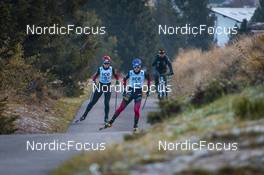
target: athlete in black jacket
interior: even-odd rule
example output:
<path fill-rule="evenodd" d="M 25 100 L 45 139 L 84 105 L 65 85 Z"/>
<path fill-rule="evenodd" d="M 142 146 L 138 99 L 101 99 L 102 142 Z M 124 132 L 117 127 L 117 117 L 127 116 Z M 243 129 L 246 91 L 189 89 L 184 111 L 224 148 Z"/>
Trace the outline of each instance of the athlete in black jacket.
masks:
<path fill-rule="evenodd" d="M 157 88 L 159 83 L 159 79 L 160 75 L 165 74 L 167 74 L 168 69 L 169 67 L 169 73 L 168 73 L 169 75 L 173 75 L 174 74 L 173 71 L 171 62 L 163 49 L 161 49 L 160 48 L 159 53 L 155 58 L 152 64 L 152 66 L 154 71 L 154 75 L 156 90 Z"/>

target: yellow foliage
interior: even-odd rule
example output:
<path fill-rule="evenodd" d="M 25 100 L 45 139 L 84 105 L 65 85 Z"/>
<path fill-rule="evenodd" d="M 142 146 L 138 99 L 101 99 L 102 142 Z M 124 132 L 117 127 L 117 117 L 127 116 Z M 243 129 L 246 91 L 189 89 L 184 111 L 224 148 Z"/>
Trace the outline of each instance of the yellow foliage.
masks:
<path fill-rule="evenodd" d="M 257 35 L 252 37 L 243 37 L 234 43 L 223 48 L 218 48 L 216 47 L 207 52 L 203 52 L 200 50 L 195 49 L 182 51 L 177 57 L 173 63 L 173 67 L 175 71 L 175 75 L 172 80 L 174 97 L 180 97 L 193 94 L 197 87 L 203 87 L 209 82 L 220 77 L 233 80 L 241 79 L 245 80 L 249 82 L 255 82 L 259 80 L 261 76 L 264 77 L 264 35 Z"/>

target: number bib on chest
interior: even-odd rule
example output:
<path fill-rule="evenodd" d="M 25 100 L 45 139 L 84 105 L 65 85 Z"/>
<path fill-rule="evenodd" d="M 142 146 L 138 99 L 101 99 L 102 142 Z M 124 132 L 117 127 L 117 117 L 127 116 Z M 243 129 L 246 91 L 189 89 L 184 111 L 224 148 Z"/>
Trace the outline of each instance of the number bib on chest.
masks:
<path fill-rule="evenodd" d="M 145 72 L 143 70 L 139 71 L 141 72 L 137 74 L 133 72 L 135 71 L 131 70 L 129 73 L 129 75 L 130 87 L 138 89 L 136 88 L 142 88 L 143 84 L 144 84 Z"/>
<path fill-rule="evenodd" d="M 105 70 L 101 65 L 100 70 L 100 75 L 99 80 L 100 82 L 105 84 L 110 83 L 111 83 L 112 77 L 112 69 L 111 65 L 108 69 Z"/>

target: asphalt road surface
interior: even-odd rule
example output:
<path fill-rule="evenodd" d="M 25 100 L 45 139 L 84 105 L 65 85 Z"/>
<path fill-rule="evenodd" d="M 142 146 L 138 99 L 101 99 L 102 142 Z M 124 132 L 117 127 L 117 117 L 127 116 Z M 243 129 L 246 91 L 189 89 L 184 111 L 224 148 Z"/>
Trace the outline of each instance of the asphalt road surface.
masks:
<path fill-rule="evenodd" d="M 112 128 L 101 131 L 97 130 L 103 126 L 104 114 L 103 95 L 87 116 L 86 120 L 76 124 L 71 124 L 67 132 L 60 134 L 39 134 L 17 135 L 0 135 L 0 175 L 48 175 L 52 170 L 75 154 L 82 153 L 74 148 L 80 149 L 80 145 L 86 143 L 91 143 L 87 148 L 93 147 L 93 149 L 98 148 L 98 144 L 106 143 L 105 147 L 112 143 L 122 142 L 124 134 L 131 133 L 133 129 L 134 114 L 133 107 L 133 102 L 127 107 L 115 122 Z M 146 123 L 146 117 L 148 112 L 157 110 L 157 100 L 153 98 L 149 98 L 144 110 L 141 112 L 141 116 L 139 124 L 139 129 L 145 129 L 150 126 Z M 65 151 L 61 150 L 53 150 L 54 146 L 62 145 L 62 149 L 65 149 L 63 143 L 68 143 L 70 140 L 71 145 L 70 149 Z M 77 113 L 75 119 L 79 118 L 85 110 L 86 106 L 89 101 L 87 99 L 83 104 Z M 111 108 L 109 118 L 113 115 L 115 104 L 114 93 L 110 103 Z M 32 150 L 34 141 L 35 145 L 34 149 L 38 148 L 38 151 Z M 120 97 L 118 99 L 118 105 L 121 101 Z M 75 144 L 80 142 L 81 144 Z M 43 150 L 45 146 L 46 150 Z"/>

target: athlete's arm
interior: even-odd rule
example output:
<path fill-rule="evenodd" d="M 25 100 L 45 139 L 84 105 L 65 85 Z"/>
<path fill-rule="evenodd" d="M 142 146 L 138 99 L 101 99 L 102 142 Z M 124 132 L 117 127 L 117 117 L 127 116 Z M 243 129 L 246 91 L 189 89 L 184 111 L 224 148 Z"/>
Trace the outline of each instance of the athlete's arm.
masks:
<path fill-rule="evenodd" d="M 156 67 L 157 63 L 157 57 L 155 57 L 154 61 L 152 63 L 152 67 Z"/>
<path fill-rule="evenodd" d="M 151 78 L 149 73 L 146 73 L 145 75 L 145 79 L 147 79 L 147 84 L 148 90 L 146 94 L 148 96 L 149 96 L 150 90 Z"/>
<path fill-rule="evenodd" d="M 172 64 L 169 58 L 167 57 L 166 56 L 166 61 L 170 71 L 170 73 L 174 73 L 173 72 Z"/>
<path fill-rule="evenodd" d="M 145 74 L 145 79 L 147 79 L 147 83 L 148 89 L 150 88 L 151 80 L 150 74 L 148 73 Z"/>
<path fill-rule="evenodd" d="M 100 74 L 100 69 L 98 68 L 97 72 L 92 76 L 92 80 L 95 81 Z"/>
<path fill-rule="evenodd" d="M 126 88 L 127 82 L 127 81 L 129 78 L 129 71 L 126 76 L 123 78 L 123 82 L 124 88 Z"/>
<path fill-rule="evenodd" d="M 119 75 L 116 70 L 116 68 L 115 70 L 113 67 L 112 72 L 116 80 L 119 80 Z"/>

